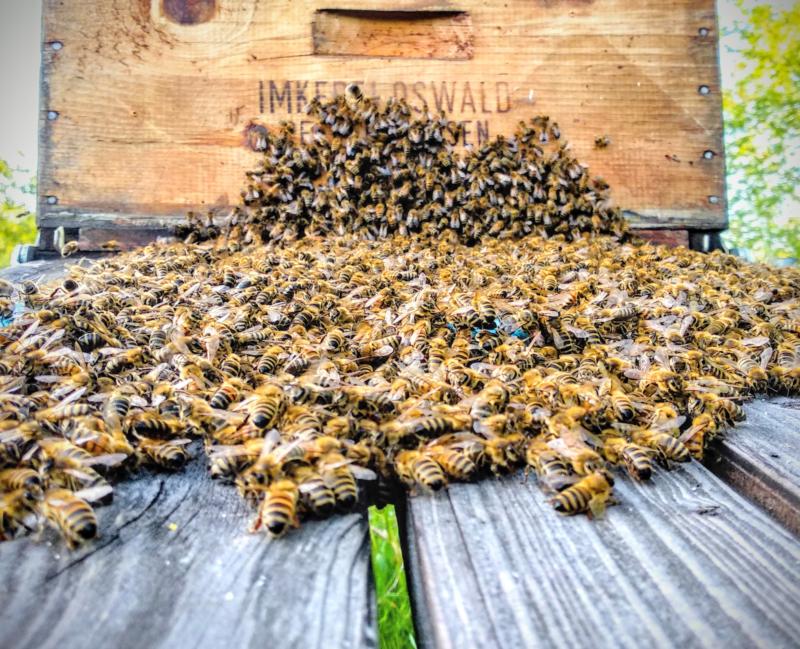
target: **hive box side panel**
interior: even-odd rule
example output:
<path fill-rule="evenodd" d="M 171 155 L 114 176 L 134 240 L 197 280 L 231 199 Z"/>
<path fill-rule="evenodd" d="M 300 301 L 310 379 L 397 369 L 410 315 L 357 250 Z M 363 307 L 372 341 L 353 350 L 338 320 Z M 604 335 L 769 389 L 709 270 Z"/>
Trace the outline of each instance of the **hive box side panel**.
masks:
<path fill-rule="evenodd" d="M 302 108 L 313 96 L 331 96 L 357 80 L 369 95 L 406 98 L 415 108 L 444 109 L 465 123 L 465 143 L 475 146 L 498 134 L 511 135 L 518 121 L 546 113 L 558 120 L 577 157 L 612 185 L 614 199 L 641 228 L 720 228 L 725 226 L 721 114 L 713 0 L 514 0 L 493 4 L 469 0 L 454 2 L 373 2 L 350 0 L 344 7 L 305 0 L 45 0 L 40 151 L 40 226 L 45 227 L 164 227 L 193 209 L 226 208 L 239 202 L 244 170 L 257 164 L 247 136 L 252 125 L 291 120 L 305 138 L 310 130 Z M 596 149 L 595 138 L 606 135 L 610 146 Z"/>

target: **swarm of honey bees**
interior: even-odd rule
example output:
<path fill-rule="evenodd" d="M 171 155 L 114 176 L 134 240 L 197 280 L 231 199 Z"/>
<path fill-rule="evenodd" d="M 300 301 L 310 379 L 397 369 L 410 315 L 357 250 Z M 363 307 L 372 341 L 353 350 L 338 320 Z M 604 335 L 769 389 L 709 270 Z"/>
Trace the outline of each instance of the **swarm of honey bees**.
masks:
<path fill-rule="evenodd" d="M 608 203 L 607 187 L 571 157 L 553 121 L 537 117 L 510 138 L 499 138 L 477 150 L 456 150 L 458 127 L 443 116 L 414 116 L 402 101 L 380 105 L 351 86 L 345 96 L 309 108 L 317 121 L 311 145 L 298 142 L 288 125 L 263 138 L 261 170 L 250 173 L 242 204 L 221 227 L 191 215 L 183 243 L 157 244 L 87 265 L 79 261 L 59 284 L 0 284 L 1 307 L 14 322 L 0 331 L 0 538 L 9 539 L 52 524 L 72 548 L 98 535 L 93 503 L 108 499 L 114 482 L 142 465 L 168 471 L 180 470 L 202 446 L 211 477 L 231 483 L 254 508 L 251 529 L 279 537 L 302 520 L 354 508 L 364 492 L 377 499 L 390 497 L 398 484 L 413 492 L 438 491 L 451 482 L 530 469 L 559 513 L 599 515 L 612 500 L 613 474 L 637 481 L 649 480 L 657 468 L 701 458 L 712 438 L 744 417 L 741 402 L 763 392 L 795 393 L 800 385 L 800 271 L 752 265 L 721 253 L 704 254 L 649 244 L 627 237 L 624 221 Z"/>

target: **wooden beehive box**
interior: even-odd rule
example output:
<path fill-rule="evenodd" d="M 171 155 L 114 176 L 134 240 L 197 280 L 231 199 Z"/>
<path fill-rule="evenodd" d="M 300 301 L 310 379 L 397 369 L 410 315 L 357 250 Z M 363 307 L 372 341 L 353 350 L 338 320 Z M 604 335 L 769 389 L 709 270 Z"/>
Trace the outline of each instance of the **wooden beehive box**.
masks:
<path fill-rule="evenodd" d="M 249 146 L 254 125 L 293 119 L 301 135 L 309 133 L 303 107 L 311 97 L 341 93 L 349 82 L 359 82 L 369 95 L 404 97 L 416 107 L 444 109 L 466 124 L 465 143 L 477 145 L 500 133 L 511 134 L 518 121 L 543 113 L 555 118 L 580 159 L 611 184 L 614 198 L 637 228 L 677 231 L 671 238 L 680 241 L 687 230 L 718 230 L 725 226 L 721 109 L 714 0 L 462 0 L 420 1 L 349 0 L 342 3 L 307 0 L 45 0 L 40 147 L 39 220 L 44 242 L 61 225 L 88 250 L 109 237 L 134 244 L 182 219 L 188 209 L 225 208 L 238 202 L 244 173 L 258 159 Z M 595 137 L 606 135 L 612 144 L 596 149 Z"/>

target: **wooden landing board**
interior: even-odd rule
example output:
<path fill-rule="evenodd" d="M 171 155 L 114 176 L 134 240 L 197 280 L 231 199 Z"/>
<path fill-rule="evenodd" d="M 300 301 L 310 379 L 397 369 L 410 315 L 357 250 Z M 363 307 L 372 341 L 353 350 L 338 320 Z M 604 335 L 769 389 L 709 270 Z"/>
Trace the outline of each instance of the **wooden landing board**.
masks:
<path fill-rule="evenodd" d="M 288 118 L 305 137 L 311 132 L 303 110 L 310 98 L 342 93 L 349 82 L 359 82 L 370 96 L 406 98 L 416 109 L 446 110 L 465 125 L 465 142 L 476 146 L 499 134 L 511 135 L 518 122 L 545 113 L 556 119 L 578 158 L 611 184 L 614 200 L 638 227 L 717 229 L 725 227 L 723 142 L 714 0 L 508 0 L 499 4 L 472 0 L 349 0 L 343 3 L 308 0 L 44 0 L 38 221 L 42 227 L 158 228 L 183 218 L 188 209 L 224 208 L 238 203 L 246 171 L 257 164 L 246 133 L 253 122 L 272 125 Z M 606 135 L 612 143 L 605 149 L 594 148 L 595 138 Z"/>
<path fill-rule="evenodd" d="M 198 647 L 376 647 L 376 614 L 366 515 L 355 513 L 307 524 L 279 541 L 269 542 L 264 535 L 249 535 L 246 530 L 251 513 L 232 488 L 207 479 L 202 461 L 197 461 L 182 474 L 145 476 L 117 487 L 113 504 L 99 509 L 102 537 L 86 549 L 71 553 L 49 531 L 40 544 L 25 538 L 0 544 L 0 625 L 3 647 L 67 649 L 93 647 L 188 649 Z"/>
<path fill-rule="evenodd" d="M 654 476 L 654 484 L 637 484 L 620 478 L 616 492 L 621 504 L 610 509 L 604 519 L 591 521 L 584 517 L 563 518 L 555 514 L 532 479 L 526 485 L 519 476 L 476 484 L 455 484 L 443 493 L 409 499 L 407 528 L 408 564 L 415 613 L 424 646 L 449 649 L 466 646 L 507 647 L 795 647 L 800 632 L 800 541 L 697 463 L 684 468 Z"/>
<path fill-rule="evenodd" d="M 800 399 L 782 397 L 769 400 L 757 400 L 746 406 L 747 420 L 726 433 L 722 441 L 706 459 L 705 465 L 723 479 L 769 512 L 795 533 L 800 535 Z"/>
<path fill-rule="evenodd" d="M 0 277 L 13 283 L 20 283 L 26 280 L 32 280 L 38 282 L 47 282 L 58 278 L 64 273 L 65 267 L 68 263 L 77 263 L 80 258 L 66 259 L 39 260 L 0 269 Z"/>

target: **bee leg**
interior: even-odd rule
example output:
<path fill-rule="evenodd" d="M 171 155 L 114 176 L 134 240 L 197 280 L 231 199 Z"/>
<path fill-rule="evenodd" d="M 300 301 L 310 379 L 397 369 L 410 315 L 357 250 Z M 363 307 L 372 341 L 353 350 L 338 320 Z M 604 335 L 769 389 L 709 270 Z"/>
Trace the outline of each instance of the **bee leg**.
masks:
<path fill-rule="evenodd" d="M 261 529 L 262 525 L 262 520 L 259 512 L 251 522 L 248 528 L 248 532 L 252 534 L 252 533 L 256 533 Z"/>

